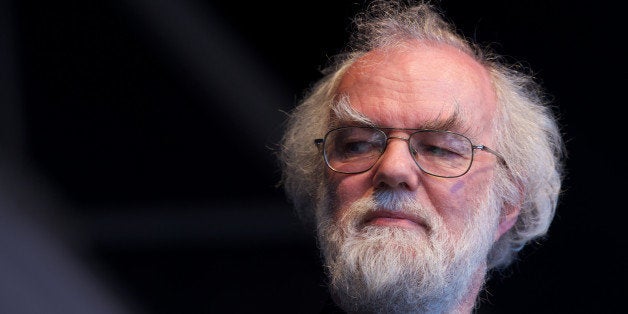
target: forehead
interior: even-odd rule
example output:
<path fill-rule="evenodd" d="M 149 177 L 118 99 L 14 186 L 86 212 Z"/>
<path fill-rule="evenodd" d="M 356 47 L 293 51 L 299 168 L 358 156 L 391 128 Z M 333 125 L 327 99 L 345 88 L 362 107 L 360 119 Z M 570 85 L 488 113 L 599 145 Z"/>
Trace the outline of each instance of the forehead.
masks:
<path fill-rule="evenodd" d="M 488 126 L 496 110 L 496 97 L 487 70 L 471 57 L 450 46 L 444 45 L 433 45 L 417 42 L 397 47 L 377 50 L 368 53 L 356 61 L 347 71 L 340 83 L 338 93 L 347 97 L 352 108 L 365 116 L 377 125 L 389 127 L 422 128 L 425 123 L 450 118 L 456 111 L 467 128 L 481 132 L 483 127 Z"/>

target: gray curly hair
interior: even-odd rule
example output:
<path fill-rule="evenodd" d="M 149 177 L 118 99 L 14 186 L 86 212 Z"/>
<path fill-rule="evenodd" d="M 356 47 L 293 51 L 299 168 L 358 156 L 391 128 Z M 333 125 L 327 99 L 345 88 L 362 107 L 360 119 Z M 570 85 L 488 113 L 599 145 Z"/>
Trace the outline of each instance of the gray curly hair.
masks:
<path fill-rule="evenodd" d="M 488 257 L 489 270 L 508 266 L 521 248 L 531 241 L 545 235 L 553 218 L 561 188 L 564 148 L 558 123 L 541 88 L 532 75 L 524 72 L 523 68 L 509 65 L 500 57 L 486 49 L 480 47 L 456 32 L 452 25 L 444 20 L 440 11 L 428 2 L 414 4 L 386 1 L 375 1 L 354 18 L 354 30 L 346 50 L 335 58 L 333 63 L 323 71 L 324 77 L 312 87 L 288 118 L 279 154 L 282 170 L 282 183 L 288 198 L 294 205 L 297 213 L 305 222 L 314 223 L 316 204 L 321 200 L 324 183 L 324 161 L 313 142 L 314 138 L 322 137 L 329 128 L 337 87 L 347 69 L 359 58 L 371 50 L 417 40 L 453 46 L 471 56 L 489 71 L 498 102 L 498 112 L 493 122 L 496 138 L 496 148 L 507 161 L 508 167 L 498 169 L 495 173 L 495 191 L 505 205 L 520 206 L 521 210 L 516 224 L 495 243 Z"/>

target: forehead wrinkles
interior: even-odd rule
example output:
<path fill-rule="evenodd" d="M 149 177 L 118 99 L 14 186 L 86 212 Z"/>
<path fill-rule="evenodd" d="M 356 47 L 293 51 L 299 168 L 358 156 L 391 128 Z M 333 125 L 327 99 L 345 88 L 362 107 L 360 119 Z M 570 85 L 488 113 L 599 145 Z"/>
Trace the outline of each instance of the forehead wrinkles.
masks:
<path fill-rule="evenodd" d="M 424 124 L 433 124 L 427 121 L 445 120 L 454 115 L 468 119 L 467 128 L 477 129 L 480 133 L 492 119 L 492 110 L 496 103 L 496 99 L 490 77 L 486 69 L 471 57 L 449 46 L 421 45 L 409 45 L 404 47 L 375 50 L 363 56 L 350 67 L 340 83 L 338 91 L 351 99 L 351 105 L 357 111 L 369 116 L 374 122 L 389 121 L 386 126 L 397 127 L 403 126 L 416 128 Z M 462 123 L 456 123 L 459 128 Z"/>
<path fill-rule="evenodd" d="M 379 125 L 368 117 L 351 106 L 350 100 L 347 95 L 341 94 L 336 96 L 332 106 L 332 111 L 330 127 L 334 127 L 350 125 L 370 126 L 375 127 L 397 127 L 393 125 Z M 415 128 L 422 129 L 453 130 L 465 134 L 469 136 L 473 136 L 467 122 L 465 123 L 464 114 L 461 114 L 461 106 L 454 102 L 454 108 L 452 114 L 446 114 L 442 112 L 434 116 L 434 118 L 423 121 L 420 125 L 416 125 Z"/>
<path fill-rule="evenodd" d="M 446 82 L 442 82 L 426 80 L 421 80 L 424 84 L 386 84 L 387 82 L 377 83 L 377 81 L 391 81 L 382 77 L 372 78 L 368 75 L 364 75 L 365 79 L 354 80 L 358 88 L 344 91 L 337 95 L 332 105 L 333 116 L 338 120 L 347 120 L 363 124 L 393 127 L 426 128 L 436 128 L 436 125 L 446 128 L 462 127 L 462 117 L 467 115 L 459 115 L 464 109 L 453 94 L 455 88 Z M 434 123 L 445 119 L 448 123 Z M 380 121 L 394 121 L 393 125 Z M 437 84 L 440 87 L 432 87 Z M 444 94 L 443 90 L 449 91 Z"/>

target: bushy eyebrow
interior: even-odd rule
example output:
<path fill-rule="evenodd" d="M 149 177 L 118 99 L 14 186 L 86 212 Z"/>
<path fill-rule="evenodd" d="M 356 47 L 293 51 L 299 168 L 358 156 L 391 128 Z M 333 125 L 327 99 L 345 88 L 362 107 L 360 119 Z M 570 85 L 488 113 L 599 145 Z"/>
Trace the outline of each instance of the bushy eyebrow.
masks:
<path fill-rule="evenodd" d="M 368 126 L 371 127 L 397 127 L 395 126 L 382 126 L 378 125 L 369 118 L 356 110 L 351 106 L 349 97 L 341 93 L 334 98 L 331 109 L 333 114 L 332 115 L 331 127 L 337 127 L 343 125 Z M 449 131 L 455 131 L 472 138 L 473 137 L 469 132 L 469 127 L 462 117 L 458 103 L 454 104 L 454 112 L 447 117 L 443 117 L 442 113 L 430 120 L 421 123 L 413 128 L 417 129 L 427 129 Z"/>
<path fill-rule="evenodd" d="M 446 131 L 453 131 L 457 133 L 461 134 L 473 140 L 477 138 L 478 134 L 471 131 L 471 125 L 465 119 L 463 114 L 461 114 L 460 107 L 456 104 L 454 111 L 452 114 L 445 118 L 443 118 L 440 114 L 433 119 L 425 122 L 421 124 L 418 128 L 425 129 L 439 130 Z"/>
<path fill-rule="evenodd" d="M 456 105 L 454 112 L 444 119 L 441 114 L 434 118 L 423 123 L 418 127 L 426 129 L 443 130 L 456 130 L 460 131 L 463 127 L 464 124 L 462 119 L 461 119 L 459 107 Z"/>
<path fill-rule="evenodd" d="M 338 125 L 347 123 L 354 124 L 362 126 L 371 126 L 373 127 L 377 125 L 373 121 L 363 114 L 354 109 L 350 104 L 349 96 L 341 94 L 334 98 L 331 109 L 333 114 L 332 115 L 331 127 L 340 126 Z"/>

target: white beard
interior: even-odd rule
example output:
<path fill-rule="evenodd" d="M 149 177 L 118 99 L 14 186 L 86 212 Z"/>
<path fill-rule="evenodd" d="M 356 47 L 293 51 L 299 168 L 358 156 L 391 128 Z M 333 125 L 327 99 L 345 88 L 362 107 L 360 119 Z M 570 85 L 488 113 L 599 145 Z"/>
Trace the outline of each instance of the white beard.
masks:
<path fill-rule="evenodd" d="M 379 190 L 374 196 L 356 201 L 336 222 L 333 217 L 333 200 L 325 196 L 317 213 L 319 242 L 326 262 L 332 296 L 339 306 L 348 312 L 371 313 L 450 313 L 460 306 L 470 295 L 475 298 L 477 286 L 483 283 L 487 255 L 491 247 L 499 218 L 499 212 L 492 195 L 483 198 L 484 202 L 469 205 L 468 217 L 464 217 L 464 229 L 452 236 L 439 215 L 432 214 L 411 195 Z M 367 226 L 362 225 L 365 213 L 384 208 L 388 210 L 410 212 L 422 218 L 427 226 L 425 233 L 399 227 Z M 478 271 L 482 271 L 482 277 L 478 278 Z"/>

